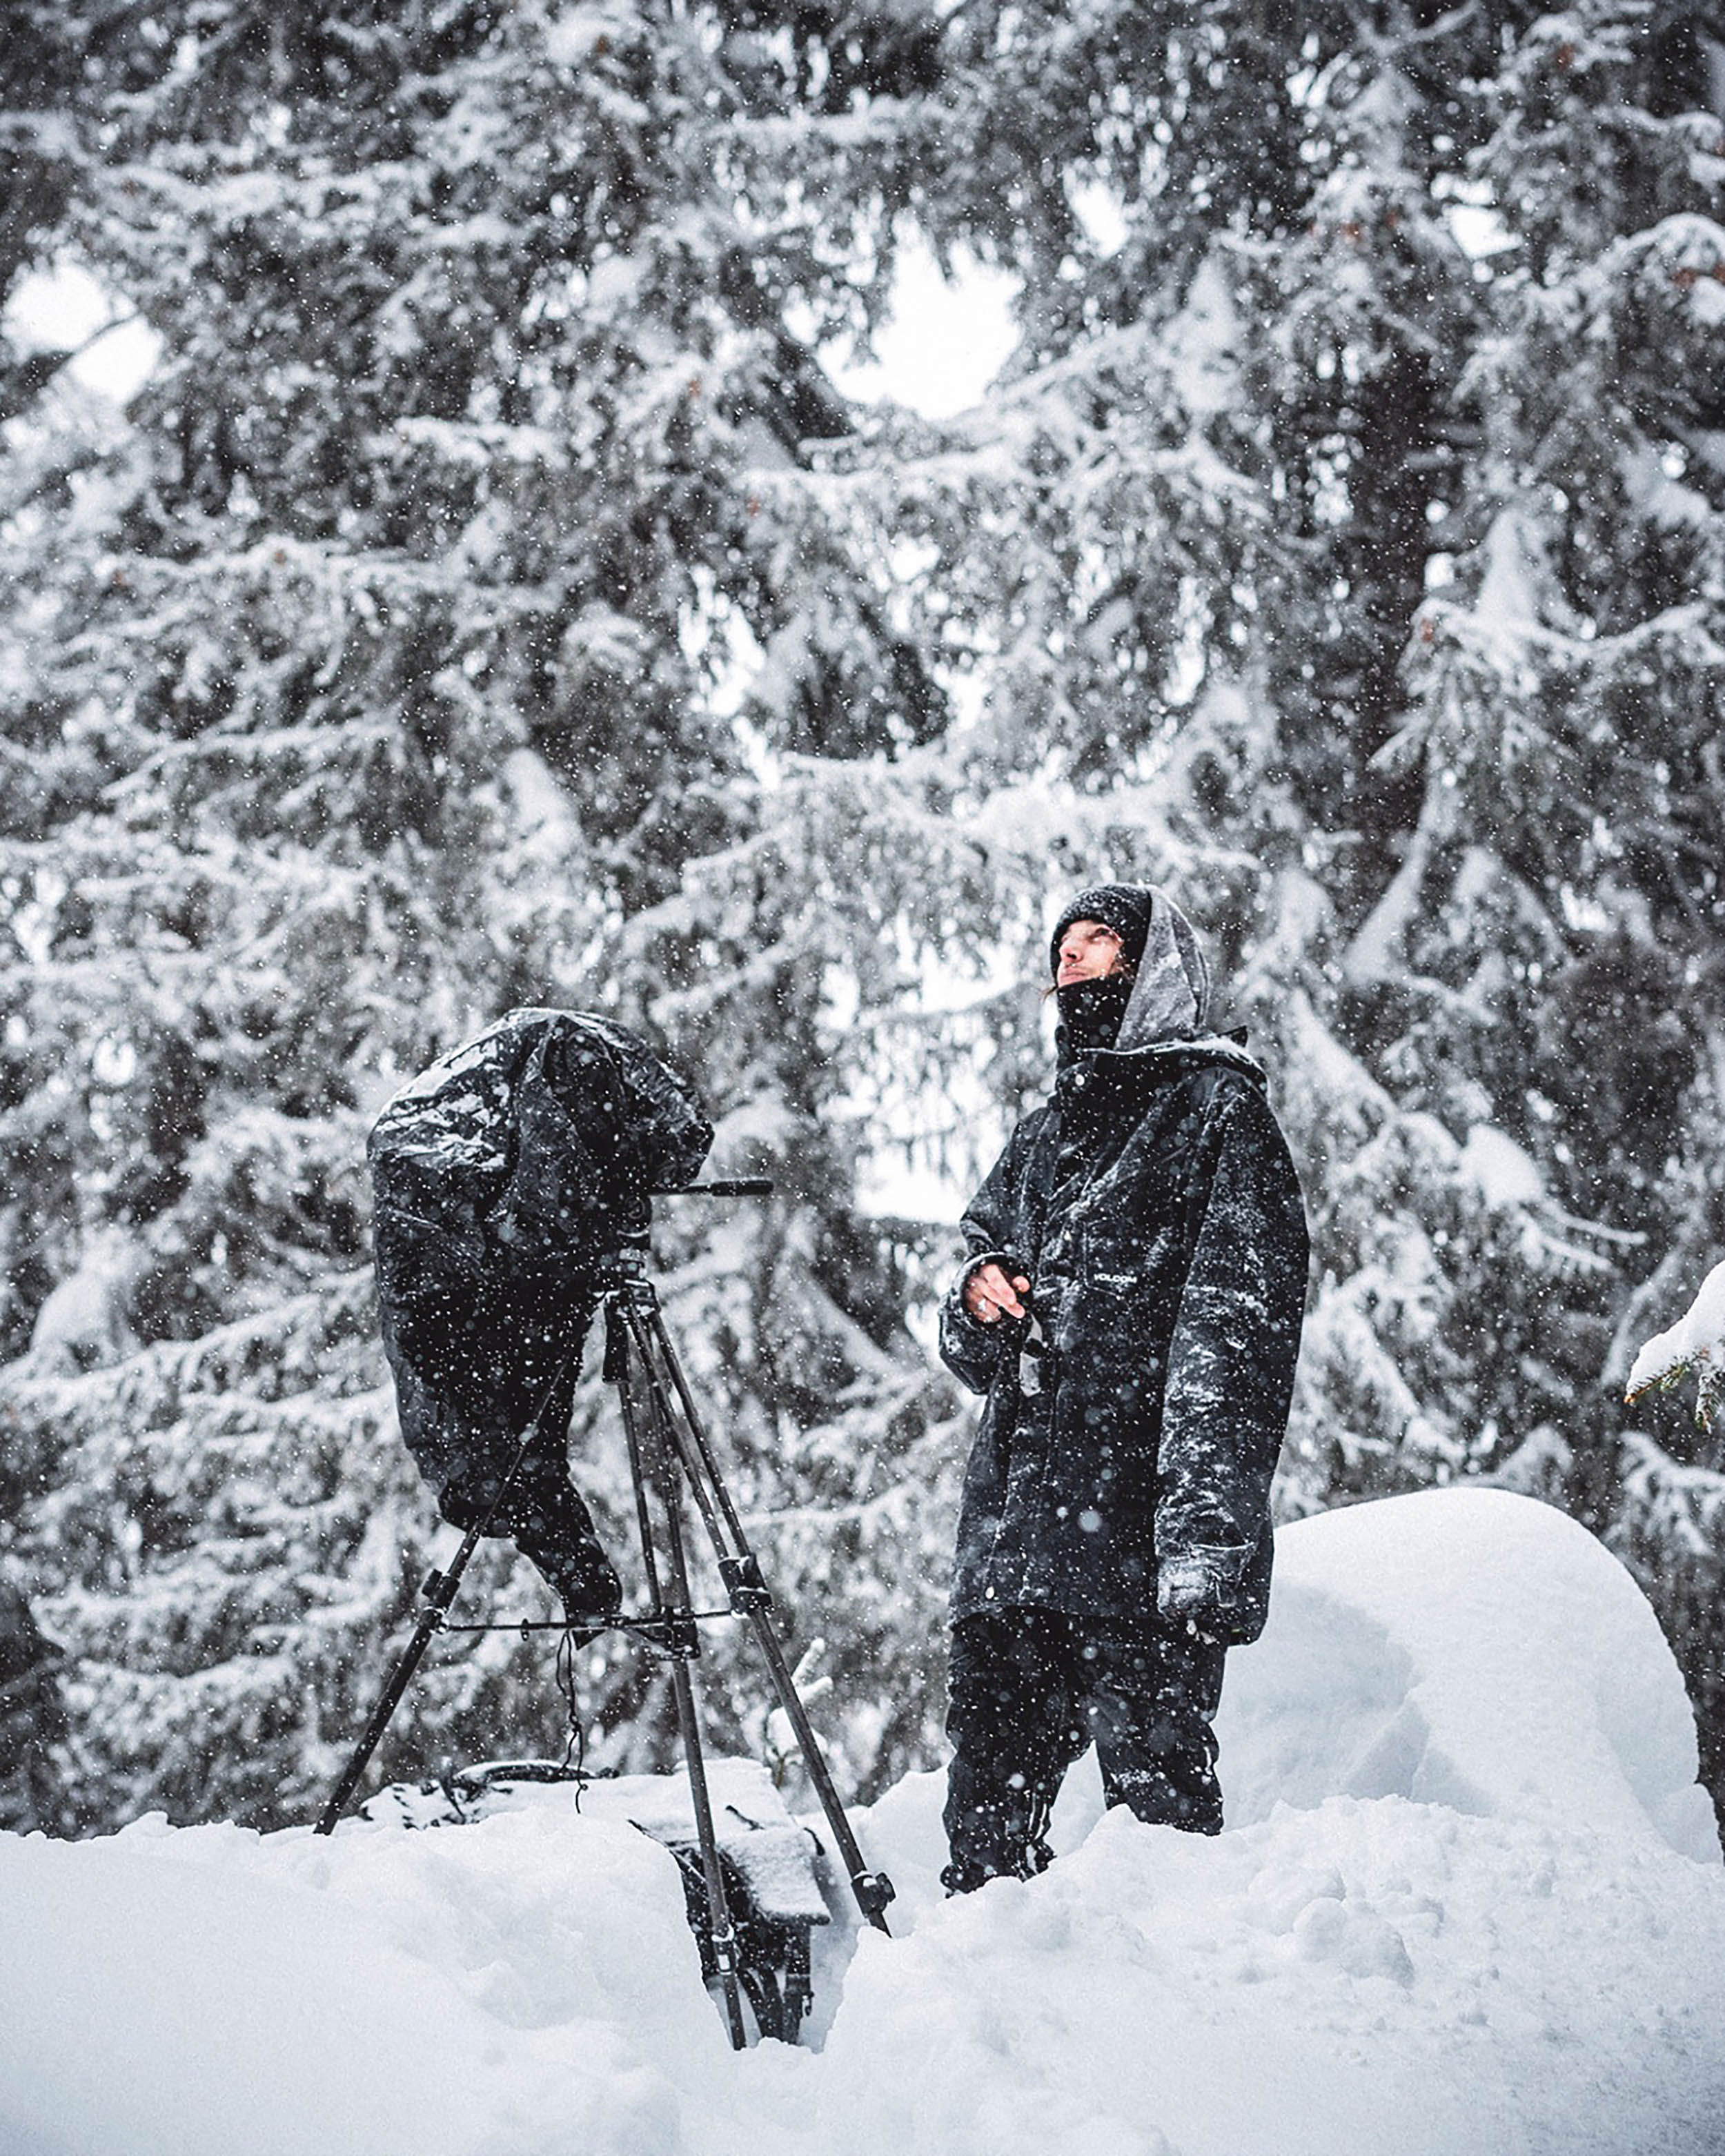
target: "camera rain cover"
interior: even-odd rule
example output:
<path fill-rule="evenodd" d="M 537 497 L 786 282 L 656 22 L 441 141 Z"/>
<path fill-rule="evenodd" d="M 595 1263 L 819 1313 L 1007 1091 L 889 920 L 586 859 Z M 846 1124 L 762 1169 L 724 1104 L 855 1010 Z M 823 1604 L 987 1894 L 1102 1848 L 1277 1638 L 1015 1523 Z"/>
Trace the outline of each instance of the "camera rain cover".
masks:
<path fill-rule="evenodd" d="M 697 1172 L 712 1142 L 712 1127 L 691 1089 L 630 1031 L 598 1014 L 531 1008 L 511 1011 L 479 1036 L 442 1058 L 394 1096 L 380 1115 L 368 1141 L 380 1271 L 412 1291 L 397 1260 L 467 1271 L 499 1264 L 567 1275 L 604 1263 L 623 1234 L 645 1228 L 649 1194 L 685 1183 Z"/>

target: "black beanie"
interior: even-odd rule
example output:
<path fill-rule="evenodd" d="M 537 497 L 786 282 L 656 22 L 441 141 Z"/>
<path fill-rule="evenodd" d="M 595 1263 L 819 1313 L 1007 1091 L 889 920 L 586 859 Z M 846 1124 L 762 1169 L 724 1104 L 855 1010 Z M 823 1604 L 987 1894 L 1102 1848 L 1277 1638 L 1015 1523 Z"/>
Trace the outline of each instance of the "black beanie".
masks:
<path fill-rule="evenodd" d="M 1089 888 L 1077 894 L 1064 908 L 1053 932 L 1050 945 L 1050 973 L 1058 974 L 1060 942 L 1068 927 L 1079 920 L 1096 921 L 1121 936 L 1123 959 L 1135 970 L 1143 957 L 1150 922 L 1153 893 L 1147 886 L 1109 885 Z"/>

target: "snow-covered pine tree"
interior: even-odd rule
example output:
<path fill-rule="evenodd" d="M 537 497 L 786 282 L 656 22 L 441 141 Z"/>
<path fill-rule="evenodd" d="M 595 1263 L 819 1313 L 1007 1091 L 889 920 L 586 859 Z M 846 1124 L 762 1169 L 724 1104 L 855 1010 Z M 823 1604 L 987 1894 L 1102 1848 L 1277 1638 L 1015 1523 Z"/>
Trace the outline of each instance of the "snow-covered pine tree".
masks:
<path fill-rule="evenodd" d="M 793 1633 L 829 1632 L 834 1675 L 868 1675 L 841 1739 L 859 1775 L 891 1768 L 925 1733 L 918 1655 L 937 1590 L 891 1606 L 945 1535 L 919 1491 L 935 1392 L 901 1329 L 891 1247 L 856 1222 L 831 981 L 830 881 L 810 870 L 798 834 L 820 799 L 771 784 L 779 758 L 906 744 L 941 721 L 942 700 L 886 613 L 839 509 L 806 481 L 807 441 L 843 431 L 845 415 L 783 321 L 787 300 L 848 305 L 783 167 L 785 102 L 801 83 L 860 78 L 854 42 L 671 7 L 493 10 L 478 0 L 304 8 L 200 5 L 68 10 L 59 28 L 85 59 L 54 113 L 76 183 L 27 259 L 75 261 L 151 324 L 162 353 L 120 440 L 81 490 L 25 507 L 7 536 L 38 563 L 13 616 L 31 629 L 4 700 L 13 772 L 5 820 L 8 1430 L 28 1491 L 8 1540 L 68 1665 L 80 1824 L 160 1804 L 180 1816 L 303 1817 L 374 1695 L 423 1568 L 430 1512 L 395 1441 L 370 1300 L 362 1151 L 367 1119 L 398 1081 L 512 1003 L 603 1004 L 683 1055 L 720 1113 L 725 1164 L 781 1170 L 787 1194 L 762 1218 L 668 1225 L 673 1312 L 716 1398 L 769 1560 L 787 1563 Z M 509 1635 L 428 1674 L 382 1766 L 557 1738 L 549 1671 Z M 578 1443 L 620 1544 L 619 1459 L 588 1390 Z M 639 1703 L 629 1659 L 603 1654 L 585 1674 L 603 1726 Z M 737 723 L 731 678 L 747 650 L 776 658 L 781 689 Z M 490 1557 L 474 1599 L 533 1609 L 528 1576 Z M 882 84 L 917 63 L 899 18 L 880 28 Z M 722 1711 L 746 1727 L 760 1714 L 760 1685 Z M 662 1741 L 608 1734 L 611 1757 Z"/>
<path fill-rule="evenodd" d="M 1626 1562 L 1651 1586 L 1667 1626 L 1684 1654 L 1692 1693 L 1702 1702 L 1703 1765 L 1719 1774 L 1722 1671 L 1717 1636 L 1720 1553 L 1725 1547 L 1725 1263 L 1713 1265 L 1686 1312 L 1636 1352 L 1627 1378 L 1626 1396 L 1645 1428 L 1625 1432 L 1621 1460 L 1622 1486 L 1610 1537 Z M 1651 1312 L 1653 1295 L 1644 1290 L 1642 1301 Z"/>
<path fill-rule="evenodd" d="M 1483 428 L 1461 521 L 1455 579 L 1423 608 L 1410 650 L 1406 729 L 1389 752 L 1421 779 L 1424 800 L 1385 948 L 1410 980 L 1433 983 L 1425 1012 L 1408 1006 L 1391 1053 L 1424 1067 L 1440 1114 L 1472 1096 L 1522 1147 L 1548 1212 L 1595 1223 L 1613 1261 L 1580 1269 L 1507 1326 L 1501 1297 L 1476 1306 L 1474 1336 L 1502 1369 L 1522 1421 L 1548 1430 L 1511 1469 L 1571 1507 L 1626 1556 L 1664 1620 L 1699 1712 L 1705 1779 L 1725 1808 L 1725 1517 L 1717 1444 L 1692 1426 L 1625 1432 L 1620 1400 L 1637 1342 L 1725 1235 L 1725 897 L 1717 839 L 1725 808 L 1719 726 L 1725 654 L 1725 21 L 1707 10 L 1588 4 L 1532 23 L 1478 102 L 1492 125 L 1471 175 L 1501 223 L 1491 337 L 1479 340 L 1466 388 Z"/>
<path fill-rule="evenodd" d="M 289 1486 L 280 1455 L 322 1461 L 253 1578 L 296 1579 L 326 1553 L 331 1651 L 300 1668 L 349 1721 L 341 1667 L 403 1608 L 400 1519 L 424 1520 L 388 1448 L 364 1297 L 354 1140 L 386 1079 L 523 994 L 603 996 L 689 1050 L 723 1114 L 726 1164 L 779 1168 L 793 1208 L 666 1229 L 674 1318 L 737 1439 L 765 1543 L 893 1712 L 850 1722 L 852 1765 L 890 1765 L 928 1726 L 916 1661 L 937 1611 L 952 1403 L 897 1340 L 916 1224 L 893 1245 L 852 1209 L 857 1122 L 886 1112 L 922 1166 L 967 1181 L 1046 1063 L 1033 993 L 1050 898 L 1099 871 L 1164 876 L 1194 902 L 1274 1072 L 1313 1194 L 1321 1271 L 1286 1496 L 1291 1505 L 1499 1471 L 1606 1522 L 1675 1518 L 1625 1483 L 1604 1387 L 1675 1208 L 1716 1240 L 1719 1163 L 1681 1105 L 1718 1060 L 1704 932 L 1718 900 L 1683 846 L 1716 820 L 1717 776 L 1692 723 L 1717 620 L 1717 428 L 1661 339 L 1705 326 L 1717 126 L 1706 20 L 1692 8 L 1543 17 L 1517 6 L 1286 12 L 1216 0 L 1175 7 L 738 11 L 704 18 L 388 8 L 274 26 L 249 10 L 93 17 L 79 247 L 164 331 L 168 357 L 139 428 L 140 480 L 92 491 L 36 607 L 35 671 L 9 706 L 55 773 L 7 863 L 33 964 L 10 977 L 15 1145 L 34 1358 L 8 1386 L 61 1496 L 32 1511 L 29 1548 L 76 1550 L 59 1609 L 86 1643 L 146 1579 L 198 1614 L 137 1729 L 245 1669 L 191 1560 L 208 1494 L 173 1495 L 197 1440 L 264 1430 L 232 1547 Z M 1023 364 L 988 411 L 948 434 L 892 424 L 854 437 L 783 324 L 788 300 L 816 337 L 874 317 L 901 217 L 1023 276 Z M 174 1175 L 250 1162 L 226 1111 L 261 1101 L 289 1121 L 290 1173 L 244 1172 L 201 1246 Z M 426 1699 L 412 1748 L 492 1727 L 522 1697 L 507 1645 Z M 229 1004 L 170 1053 L 130 1013 L 179 1010 L 283 947 L 254 1062 Z M 1543 413 L 1563 415 L 1593 469 L 1644 439 L 1678 491 L 1605 493 L 1633 512 L 1596 529 Z M 1645 766 L 1622 754 L 1635 605 L 1674 700 Z M 1568 734 L 1551 629 L 1609 657 L 1589 735 Z M 331 1102 L 273 1070 L 318 1024 L 345 1038 Z M 134 1347 L 150 1294 L 94 1292 L 157 1236 L 169 1322 Z M 1690 250 L 1642 290 L 1615 250 L 1677 214 Z M 1688 908 L 1680 1024 L 1650 1014 L 1667 945 L 1621 912 L 1664 925 Z M 284 1788 L 317 1755 L 302 1710 L 256 1725 Z M 156 1150 L 170 1173 L 141 1212 L 90 1173 Z M 1716 1594 L 1675 1623 L 1702 1702 Z M 305 927 L 342 886 L 354 891 L 347 942 Z M 596 984 L 579 955 L 620 920 L 622 963 Z M 1620 581 L 1614 613 L 1585 589 L 1593 547 Z M 134 1434 L 154 1414 L 168 1503 Z"/>
<path fill-rule="evenodd" d="M 1694 1419 L 1699 1428 L 1708 1429 L 1725 1409 L 1725 1260 L 1712 1268 L 1687 1311 L 1672 1325 L 1640 1347 L 1630 1368 L 1625 1398 L 1632 1404 L 1650 1393 L 1694 1389 Z"/>
<path fill-rule="evenodd" d="M 945 85 L 922 122 L 947 146 L 949 183 L 915 203 L 937 242 L 990 251 L 1024 276 L 1024 346 L 1010 383 L 941 452 L 880 471 L 891 527 L 926 550 L 915 571 L 928 639 L 972 684 L 962 706 L 980 711 L 923 763 L 947 882 L 961 855 L 1034 979 L 1047 899 L 1058 885 L 1106 872 L 1170 880 L 1202 918 L 1275 1075 L 1312 1186 L 1320 1281 L 1296 1427 L 1289 1502 L 1305 1504 L 1491 1466 L 1515 1441 L 1491 1414 L 1502 1372 L 1471 1367 L 1464 1314 L 1525 1225 L 1481 1106 L 1452 1128 L 1430 1112 L 1414 1073 L 1379 1056 L 1378 984 L 1366 962 L 1419 814 L 1418 788 L 1379 761 L 1406 701 L 1400 664 L 1478 439 L 1461 388 L 1492 299 L 1454 218 L 1484 126 L 1464 87 L 1494 65 L 1500 23 L 1475 11 L 1363 22 L 1353 10 L 1295 16 L 1225 5 L 1092 10 L 961 8 L 951 20 Z M 1042 1062 L 1028 1005 L 988 1014 L 1011 1043 L 1001 1066 L 1010 1096 Z M 877 851 L 914 843 L 917 819 L 883 788 Z M 1569 1230 L 1548 1219 L 1539 1288 L 1571 1258 Z M 1011 146 L 1033 136 L 1045 155 L 1018 160 Z"/>
<path fill-rule="evenodd" d="M 932 177 L 907 205 L 941 247 L 966 243 L 1021 275 L 1022 362 L 959 439 L 872 475 L 914 562 L 926 638 L 968 681 L 963 723 L 922 761 L 921 798 L 877 789 L 872 844 L 923 844 L 955 889 L 962 860 L 1034 976 L 1043 896 L 1079 876 L 1146 872 L 1173 880 L 1209 927 L 1273 1075 L 1308 1178 L 1318 1273 L 1284 1497 L 1296 1507 L 1491 1473 L 1562 1502 L 1631 1553 L 1667 1620 L 1706 1725 L 1709 1779 L 1721 1788 L 1717 1550 L 1694 1526 L 1681 1580 L 1645 1552 L 1656 1493 L 1620 1450 L 1616 1397 L 1656 1256 L 1719 1238 L 1719 25 L 1694 8 L 1284 9 L 1221 0 L 1176 7 L 961 6 L 949 17 L 940 88 L 920 109 Z M 994 1008 L 1007 1096 L 1034 1069 L 1034 1031 Z"/>

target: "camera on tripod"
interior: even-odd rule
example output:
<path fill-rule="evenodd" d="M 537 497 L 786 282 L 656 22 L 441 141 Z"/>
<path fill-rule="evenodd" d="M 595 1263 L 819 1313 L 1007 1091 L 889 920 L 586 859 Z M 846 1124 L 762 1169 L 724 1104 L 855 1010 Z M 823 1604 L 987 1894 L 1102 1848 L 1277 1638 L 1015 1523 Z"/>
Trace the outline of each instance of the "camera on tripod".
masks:
<path fill-rule="evenodd" d="M 741 1991 L 747 1989 L 763 2030 L 760 1972 L 744 1968 L 713 1818 L 692 1675 L 702 1623 L 727 1617 L 748 1625 L 797 1740 L 862 1917 L 884 1932 L 891 1881 L 868 1866 L 845 1817 L 772 1622 L 772 1599 L 665 1322 L 646 1260 L 654 1196 L 764 1197 L 772 1185 L 757 1178 L 696 1183 L 713 1130 L 693 1091 L 634 1034 L 596 1014 L 517 1010 L 415 1079 L 384 1108 L 369 1139 L 380 1314 L 405 1440 L 463 1543 L 454 1561 L 430 1576 L 416 1630 L 317 1827 L 328 1834 L 355 1792 L 417 1666 L 448 1616 L 478 1539 L 507 1533 L 561 1594 L 569 1632 L 625 1631 L 667 1662 L 676 1704 L 700 1865 L 690 1904 L 738 2048 L 745 2041 Z M 619 1577 L 568 1476 L 566 1441 L 583 1340 L 597 1311 L 604 1312 L 605 1378 L 617 1388 L 628 1451 L 646 1603 L 624 1616 Z M 685 1505 L 694 1510 L 726 1593 L 724 1610 L 698 1611 L 691 1590 Z M 794 1983 L 774 2010 L 783 2032 Z"/>
<path fill-rule="evenodd" d="M 583 1341 L 608 1281 L 644 1260 L 653 1193 L 689 1186 L 711 1146 L 712 1127 L 691 1087 L 632 1033 L 599 1014 L 532 1008 L 513 1011 L 400 1090 L 380 1114 L 368 1141 L 378 1296 L 384 1346 L 394 1375 L 402 1435 L 449 1522 L 463 1531 L 485 1513 L 495 1533 L 512 1538 L 574 1617 L 603 1617 L 618 1607 L 620 1585 L 584 1502 L 571 1481 L 564 1444 Z M 542 1433 L 496 1506 L 499 1481 L 529 1424 Z"/>

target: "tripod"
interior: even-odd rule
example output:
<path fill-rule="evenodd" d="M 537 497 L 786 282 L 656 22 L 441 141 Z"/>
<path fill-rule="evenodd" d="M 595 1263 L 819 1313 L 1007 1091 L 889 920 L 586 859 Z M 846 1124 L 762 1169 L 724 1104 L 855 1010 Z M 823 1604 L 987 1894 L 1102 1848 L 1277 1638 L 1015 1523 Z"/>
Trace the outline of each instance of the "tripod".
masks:
<path fill-rule="evenodd" d="M 708 1615 L 730 1615 L 748 1623 L 797 1741 L 862 1917 L 884 1933 L 894 1887 L 885 1874 L 868 1868 L 833 1784 L 771 1620 L 772 1599 L 717 1464 L 711 1444 L 665 1323 L 655 1286 L 647 1272 L 644 1234 L 630 1240 L 603 1278 L 601 1303 L 605 1322 L 604 1376 L 619 1389 L 647 1589 L 647 1610 L 640 1618 L 594 1621 L 583 1634 L 627 1629 L 669 1665 L 706 1891 L 706 1943 L 720 1983 L 732 2046 L 744 2047 L 736 1924 L 726 1897 L 712 1815 L 691 1667 L 701 1651 L 699 1622 Z M 425 1581 L 427 1605 L 347 1767 L 318 1821 L 316 1832 L 328 1835 L 353 1794 L 434 1635 L 444 1629 L 465 1568 L 540 1434 L 540 1424 L 565 1373 L 561 1370 L 519 1443 L 513 1461 L 480 1523 L 468 1529 L 454 1560 Z M 729 1604 L 724 1612 L 697 1613 L 691 1597 L 682 1500 L 690 1497 L 710 1543 Z"/>

